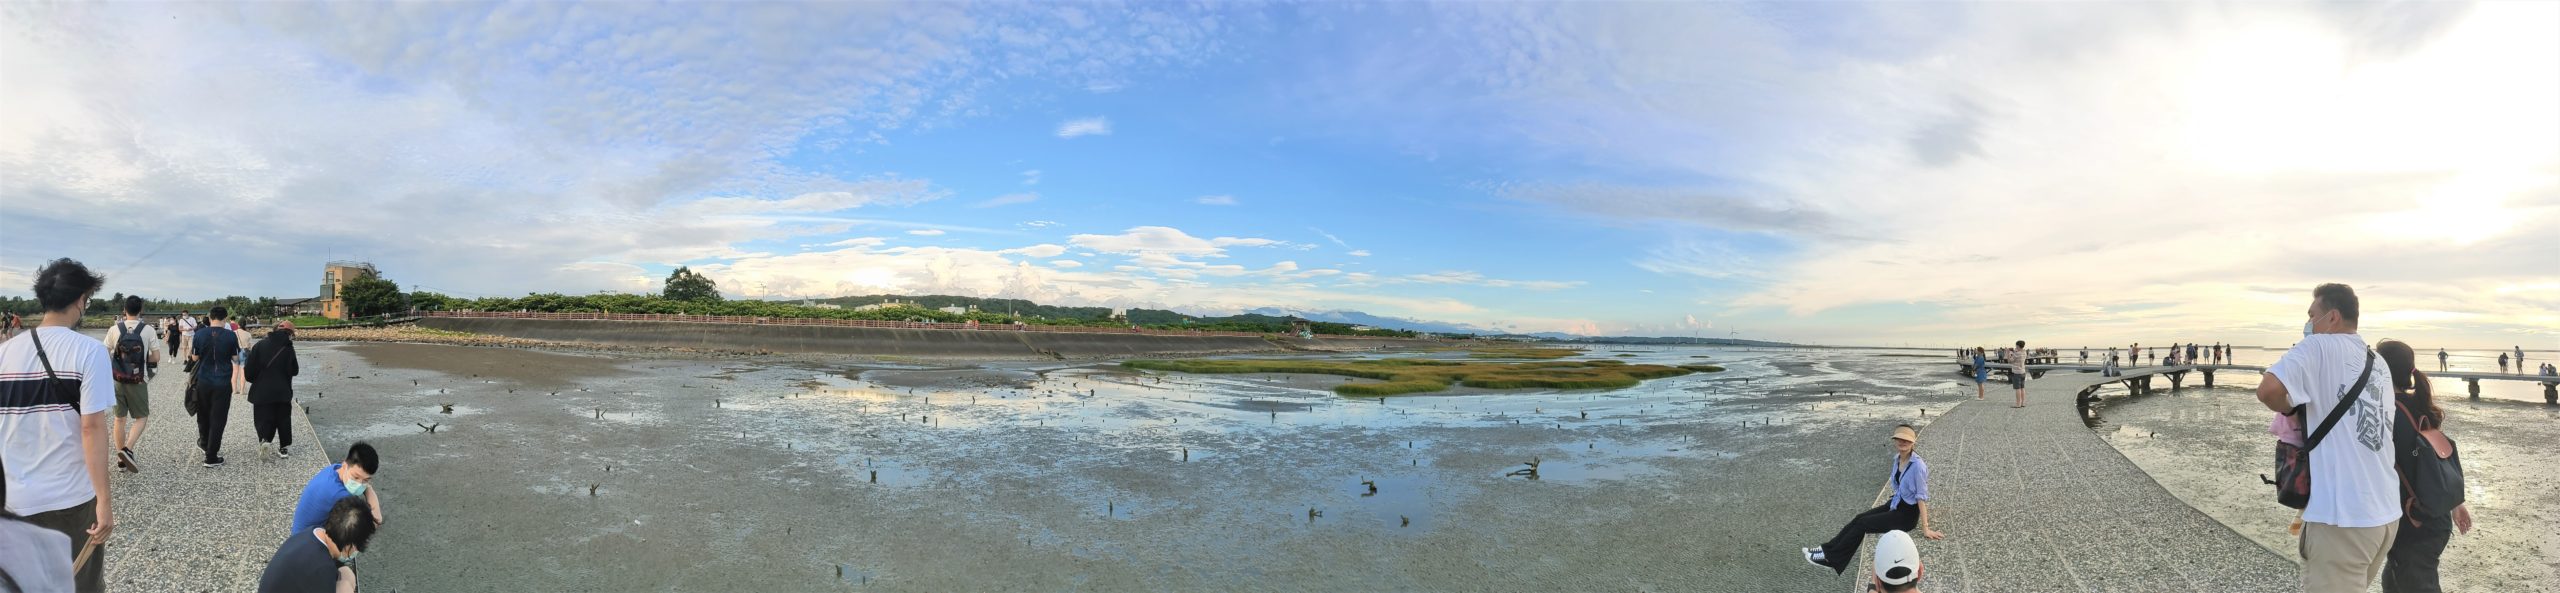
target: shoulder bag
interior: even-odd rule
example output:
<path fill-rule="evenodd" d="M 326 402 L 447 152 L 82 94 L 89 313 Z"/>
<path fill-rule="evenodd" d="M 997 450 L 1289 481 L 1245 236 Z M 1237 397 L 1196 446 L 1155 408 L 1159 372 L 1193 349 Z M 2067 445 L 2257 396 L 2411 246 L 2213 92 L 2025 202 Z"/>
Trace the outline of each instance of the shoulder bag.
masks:
<path fill-rule="evenodd" d="M 2356 381 L 2342 396 L 2338 403 L 2317 428 L 2298 446 L 2279 441 L 2276 450 L 2275 478 L 2271 481 L 2277 488 L 2278 502 L 2288 508 L 2301 509 L 2306 507 L 2311 497 L 2311 453 L 2354 405 L 2355 401 L 2369 383 L 2375 354 L 2368 349 L 2365 364 Z"/>

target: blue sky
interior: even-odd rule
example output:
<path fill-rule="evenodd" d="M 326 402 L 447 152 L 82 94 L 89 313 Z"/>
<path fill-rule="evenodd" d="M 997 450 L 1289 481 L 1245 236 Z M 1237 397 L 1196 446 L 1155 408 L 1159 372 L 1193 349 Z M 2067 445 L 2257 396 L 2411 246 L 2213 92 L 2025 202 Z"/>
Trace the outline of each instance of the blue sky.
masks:
<path fill-rule="evenodd" d="M 1838 343 L 2185 340 L 2285 343 L 2312 284 L 2356 283 L 2398 338 L 2560 348 L 2560 271 L 2526 263 L 2560 251 L 2560 7 L 2546 4 L 1680 4 L 1658 3 L 1262 4 L 197 4 L 9 7 L 0 81 L 0 290 L 19 292 L 42 259 L 72 255 L 114 273 L 112 290 L 171 296 L 306 295 L 327 258 L 370 259 L 400 282 L 463 295 L 650 290 L 678 264 L 706 271 L 737 299 L 933 292 L 1224 314 L 1257 307 L 1345 310 L 1531 332 L 1732 336 Z"/>

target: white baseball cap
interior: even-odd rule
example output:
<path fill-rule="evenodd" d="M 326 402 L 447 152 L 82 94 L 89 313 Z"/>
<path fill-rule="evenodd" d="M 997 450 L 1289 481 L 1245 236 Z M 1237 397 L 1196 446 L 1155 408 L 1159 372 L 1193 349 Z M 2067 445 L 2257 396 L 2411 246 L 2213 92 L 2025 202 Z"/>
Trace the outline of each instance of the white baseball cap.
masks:
<path fill-rule="evenodd" d="M 1904 531 L 1894 530 L 1880 536 L 1874 549 L 1874 573 L 1881 582 L 1888 585 L 1900 585 L 1910 583 L 1919 578 L 1921 566 L 1920 556 L 1910 535 Z"/>

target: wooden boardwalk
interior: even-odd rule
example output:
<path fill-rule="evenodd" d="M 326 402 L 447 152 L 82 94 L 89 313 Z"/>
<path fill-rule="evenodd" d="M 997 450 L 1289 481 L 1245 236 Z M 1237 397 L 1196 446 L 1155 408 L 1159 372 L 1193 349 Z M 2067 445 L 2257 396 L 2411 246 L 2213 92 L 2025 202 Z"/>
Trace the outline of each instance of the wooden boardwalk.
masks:
<path fill-rule="evenodd" d="M 2129 591 L 2140 592 L 2298 592 L 2297 560 L 2259 545 L 2175 497 L 2084 425 L 2075 402 L 2092 387 L 2173 371 L 2183 367 L 2127 368 L 2124 378 L 2060 372 L 2028 383 L 2028 407 L 2012 409 L 2014 398 L 2003 385 L 1986 400 L 1964 402 L 1927 426 L 1919 451 L 1931 463 L 1932 525 L 1947 535 L 1945 540 L 1920 542 L 1927 573 L 1922 587 L 1929 592 L 2001 593 Z M 2269 512 L 2287 512 L 2269 499 Z M 1854 566 L 1872 566 L 1863 556 Z"/>

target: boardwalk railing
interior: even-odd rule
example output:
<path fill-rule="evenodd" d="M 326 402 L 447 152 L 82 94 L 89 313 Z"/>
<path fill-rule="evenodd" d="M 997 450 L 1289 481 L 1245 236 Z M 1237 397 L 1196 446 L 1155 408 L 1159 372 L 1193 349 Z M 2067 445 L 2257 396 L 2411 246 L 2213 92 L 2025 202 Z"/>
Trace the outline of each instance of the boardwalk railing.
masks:
<path fill-rule="evenodd" d="M 419 313 L 423 317 L 557 320 L 602 321 L 630 321 L 843 327 L 961 331 L 1082 333 L 1105 333 L 1171 336 L 1284 337 L 1289 334 L 1196 330 L 1163 330 L 1140 328 L 1021 324 L 988 324 L 752 316 L 740 316 L 563 312 L 514 312 L 434 311 Z M 1328 339 L 1399 339 L 1364 336 L 1319 335 Z"/>

